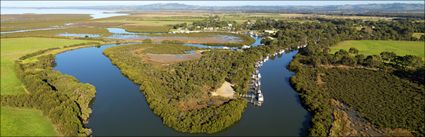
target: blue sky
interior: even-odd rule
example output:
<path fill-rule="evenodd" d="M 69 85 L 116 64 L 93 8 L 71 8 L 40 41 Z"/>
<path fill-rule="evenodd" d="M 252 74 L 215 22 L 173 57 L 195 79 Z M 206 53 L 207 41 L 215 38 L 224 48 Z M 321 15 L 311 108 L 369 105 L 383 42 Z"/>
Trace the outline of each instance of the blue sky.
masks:
<path fill-rule="evenodd" d="M 67 6 L 94 6 L 117 5 L 141 5 L 159 3 L 178 3 L 194 5 L 211 6 L 231 6 L 254 5 L 274 5 L 272 6 L 281 5 L 309 5 L 313 6 L 332 5 L 356 4 L 380 3 L 420 3 L 424 4 L 423 0 L 419 1 L 1 1 L 1 7 L 43 7 L 47 6 L 51 7 L 52 6 L 56 7 Z"/>

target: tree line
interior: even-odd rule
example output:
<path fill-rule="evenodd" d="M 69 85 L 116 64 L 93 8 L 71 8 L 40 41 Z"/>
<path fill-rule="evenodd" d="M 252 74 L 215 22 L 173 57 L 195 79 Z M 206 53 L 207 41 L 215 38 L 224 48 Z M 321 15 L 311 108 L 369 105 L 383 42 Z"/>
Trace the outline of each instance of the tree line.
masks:
<path fill-rule="evenodd" d="M 54 55 L 45 53 L 52 50 L 56 50 L 58 48 L 53 48 L 51 49 L 43 50 L 26 55 L 20 58 L 15 62 L 17 75 L 19 79 L 25 87 L 29 94 L 15 95 L 1 95 L 1 105 L 6 106 L 30 108 L 38 109 L 42 111 L 44 116 L 45 114 L 55 126 L 60 135 L 69 136 L 87 136 L 91 134 L 91 130 L 83 125 L 88 122 L 88 119 L 91 112 L 90 101 L 94 98 L 96 90 L 92 85 L 81 83 L 73 77 L 61 73 L 53 69 L 55 64 Z M 31 58 L 36 58 L 36 61 L 24 61 Z M 81 46 L 82 44 L 68 46 L 68 47 L 77 46 Z M 93 43 L 85 43 L 89 45 Z"/>
<path fill-rule="evenodd" d="M 309 136 L 327 136 L 332 125 L 332 114 L 333 108 L 329 101 L 332 98 L 342 101 L 365 116 L 365 118 L 374 124 L 382 128 L 404 128 L 412 131 L 415 135 L 420 136 L 424 134 L 423 113 L 424 106 L 423 99 L 424 98 L 423 87 L 425 68 L 422 58 L 410 55 L 398 56 L 392 52 L 383 52 L 378 55 L 372 55 L 366 56 L 358 53 L 358 49 L 352 48 L 348 51 L 344 50 L 340 50 L 334 53 L 330 53 L 329 47 L 335 45 L 338 41 L 349 40 L 422 40 L 411 37 L 413 32 L 425 32 L 424 26 L 408 20 L 392 21 L 365 21 L 359 22 L 355 20 L 340 20 L 322 19 L 319 24 L 313 22 L 309 23 L 304 23 L 299 27 L 294 23 L 291 25 L 286 25 L 292 23 L 278 23 L 284 21 L 272 21 L 265 23 L 275 27 L 280 27 L 286 32 L 277 32 L 277 40 L 269 43 L 277 45 L 290 45 L 298 40 L 306 43 L 308 47 L 301 49 L 300 52 L 290 64 L 290 69 L 297 72 L 291 80 L 310 112 L 313 112 L 312 125 Z M 325 66 L 337 66 L 339 65 L 353 67 L 352 69 L 347 69 L 335 67 L 328 68 Z M 372 28 L 363 27 L 357 30 L 354 26 L 367 26 Z"/>
<path fill-rule="evenodd" d="M 241 52 L 236 52 L 221 50 L 212 50 L 203 53 L 200 59 L 178 63 L 170 66 L 165 69 L 154 69 L 139 56 L 134 55 L 130 52 L 147 45 L 137 45 L 114 47 L 106 49 L 104 54 L 108 56 L 130 79 L 141 85 L 141 89 L 154 113 L 160 116 L 165 124 L 179 131 L 194 133 L 213 133 L 224 129 L 239 120 L 246 104 L 242 99 L 235 99 L 219 106 L 209 104 L 209 100 L 205 91 L 211 91 L 218 88 L 225 80 L 234 84 L 234 88 L 239 95 L 248 92 L 250 77 L 255 70 L 254 63 L 267 55 L 273 54 L 283 49 L 295 49 L 303 44 L 309 46 L 301 51 L 302 55 L 298 55 L 290 67 L 297 72 L 292 82 L 310 111 L 314 113 L 312 120 L 312 125 L 309 136 L 327 136 L 332 123 L 332 107 L 328 100 L 335 95 L 328 92 L 320 92 L 322 87 L 312 86 L 316 82 L 305 79 L 317 79 L 317 74 L 322 74 L 316 70 L 303 69 L 307 59 L 317 57 L 322 54 L 325 49 L 343 40 L 358 39 L 383 39 L 406 40 L 417 40 L 410 35 L 414 32 L 425 32 L 422 27 L 411 28 L 413 21 L 404 23 L 400 21 L 388 22 L 379 22 L 352 20 L 328 20 L 322 19 L 304 23 L 270 19 L 261 19 L 252 24 L 244 23 L 243 29 L 254 30 L 278 29 L 277 33 L 270 36 L 276 39 L 266 39 L 261 42 L 266 45 L 246 49 Z M 331 57 L 327 62 L 344 63 L 355 63 L 350 61 L 356 56 L 354 49 L 347 54 L 343 51 L 334 55 L 329 54 L 326 56 L 337 56 L 338 58 Z M 356 65 L 368 66 L 377 63 L 391 64 L 393 62 L 377 62 L 375 56 L 361 58 L 361 62 L 355 61 Z M 232 103 L 233 111 L 228 112 L 223 109 Z M 228 117 L 230 121 L 223 124 L 224 117 Z M 396 56 L 402 60 L 410 56 Z M 369 30 L 366 26 L 371 24 L 375 26 Z M 212 117 L 211 113 L 216 114 L 216 117 Z M 408 128 L 416 131 L 418 128 Z M 224 111 L 231 115 L 226 116 Z M 184 110 L 180 106 L 186 106 Z M 395 32 L 387 34 L 387 32 Z"/>
<path fill-rule="evenodd" d="M 225 81 L 227 76 L 238 64 L 232 63 L 232 59 L 225 61 L 221 59 L 229 56 L 233 52 L 221 51 L 206 53 L 198 60 L 184 62 L 173 65 L 169 68 L 163 69 L 154 68 L 151 64 L 143 61 L 141 57 L 130 52 L 135 50 L 148 47 L 154 51 L 168 51 L 159 49 L 154 50 L 151 48 L 169 48 L 169 46 L 180 46 L 178 45 L 163 45 L 165 46 L 155 45 L 143 44 L 141 45 L 133 45 L 112 47 L 105 50 L 104 54 L 110 58 L 114 64 L 118 66 L 122 72 L 135 82 L 141 85 L 141 90 L 145 95 L 147 102 L 154 113 L 161 117 L 165 124 L 181 132 L 198 133 L 213 133 L 218 132 L 228 127 L 240 119 L 246 106 L 246 101 L 242 99 L 232 99 L 227 101 L 220 105 L 211 104 L 212 99 L 208 97 L 208 92 L 217 89 Z M 246 83 L 245 88 L 249 87 Z M 144 53 L 150 53 L 148 50 Z M 254 70 L 254 67 L 249 70 Z M 249 80 L 249 77 L 244 78 Z M 241 89 L 236 90 L 241 92 Z M 161 52 L 165 54 L 168 52 Z"/>

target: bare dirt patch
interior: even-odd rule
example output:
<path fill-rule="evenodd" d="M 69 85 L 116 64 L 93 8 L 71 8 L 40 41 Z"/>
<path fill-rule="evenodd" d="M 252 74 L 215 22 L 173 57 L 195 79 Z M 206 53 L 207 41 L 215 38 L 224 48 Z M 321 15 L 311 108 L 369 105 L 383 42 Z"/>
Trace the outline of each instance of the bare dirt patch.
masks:
<path fill-rule="evenodd" d="M 164 64 L 172 64 L 185 61 L 197 59 L 201 57 L 202 56 L 201 52 L 203 51 L 195 51 L 194 53 L 190 54 L 153 54 L 149 53 L 145 54 L 144 59 L 150 62 Z"/>
<path fill-rule="evenodd" d="M 229 43 L 229 42 L 233 43 L 242 42 L 242 40 L 238 39 L 233 40 L 229 40 L 217 35 L 218 36 L 213 36 L 197 37 L 193 37 L 177 36 L 173 36 L 156 37 L 150 38 L 155 42 L 161 42 L 165 40 L 180 41 L 184 43 L 202 44 L 203 43 Z"/>
<path fill-rule="evenodd" d="M 318 85 L 322 85 L 326 83 L 322 80 L 322 78 L 321 77 L 326 74 L 322 73 L 319 73 L 316 77 L 316 84 Z"/>
<path fill-rule="evenodd" d="M 335 109 L 333 113 L 334 121 L 330 132 L 330 136 L 383 136 L 384 134 L 385 133 L 381 130 L 375 127 L 370 123 L 359 115 L 357 112 L 350 109 L 345 105 L 338 101 L 332 99 L 331 101 L 333 106 L 335 106 Z"/>
<path fill-rule="evenodd" d="M 332 127 L 330 132 L 330 136 L 413 136 L 413 134 L 409 131 L 408 130 L 399 128 L 393 129 L 388 128 L 382 129 L 375 126 L 365 119 L 357 112 L 349 108 L 349 107 L 342 103 L 336 100 L 332 99 L 331 101 L 333 106 L 335 107 L 333 114 L 334 122 L 333 120 Z"/>
<path fill-rule="evenodd" d="M 226 82 L 223 83 L 221 87 L 216 90 L 217 91 L 211 92 L 212 97 L 213 96 L 219 96 L 227 98 L 233 98 L 235 93 L 234 89 L 232 88 L 232 84 L 226 81 Z"/>

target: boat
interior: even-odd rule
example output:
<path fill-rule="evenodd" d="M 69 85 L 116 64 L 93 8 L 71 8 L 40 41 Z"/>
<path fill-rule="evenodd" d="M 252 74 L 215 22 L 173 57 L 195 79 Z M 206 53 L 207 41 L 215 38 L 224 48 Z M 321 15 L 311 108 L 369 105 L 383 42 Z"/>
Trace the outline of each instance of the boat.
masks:
<path fill-rule="evenodd" d="M 259 94 L 258 95 L 257 99 L 259 102 L 263 102 L 264 101 L 264 97 L 261 93 Z"/>

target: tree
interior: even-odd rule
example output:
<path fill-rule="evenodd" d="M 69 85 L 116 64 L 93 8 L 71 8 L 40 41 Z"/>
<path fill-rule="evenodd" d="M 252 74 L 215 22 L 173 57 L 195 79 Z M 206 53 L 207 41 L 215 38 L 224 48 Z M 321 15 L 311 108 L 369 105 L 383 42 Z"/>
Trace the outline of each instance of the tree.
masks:
<path fill-rule="evenodd" d="M 359 52 L 359 50 L 355 48 L 351 47 L 349 50 L 349 53 L 354 54 L 358 54 Z"/>
<path fill-rule="evenodd" d="M 365 59 L 365 56 L 362 54 L 357 55 L 355 57 L 355 61 L 356 59 L 357 64 L 363 64 Z"/>
<path fill-rule="evenodd" d="M 383 64 L 382 63 L 380 56 L 374 55 L 369 55 L 369 57 L 368 55 L 364 61 L 364 64 L 369 67 L 379 67 Z"/>
<path fill-rule="evenodd" d="M 392 61 L 396 56 L 397 55 L 393 52 L 389 52 L 385 51 L 386 52 L 381 52 L 380 54 L 381 58 L 385 61 Z"/>
<path fill-rule="evenodd" d="M 394 61 L 396 65 L 402 68 L 403 69 L 410 69 L 414 70 L 418 68 L 423 66 L 424 64 L 423 60 L 419 57 L 411 55 L 408 55 L 404 56 L 400 56 L 396 57 L 395 61 Z"/>
<path fill-rule="evenodd" d="M 325 54 L 329 54 L 331 51 L 331 49 L 327 47 L 323 49 L 323 53 Z"/>
<path fill-rule="evenodd" d="M 422 35 L 419 40 L 421 41 L 425 41 L 425 35 Z"/>
<path fill-rule="evenodd" d="M 143 43 L 148 44 L 152 43 L 152 40 L 150 39 L 145 39 L 144 38 Z"/>
<path fill-rule="evenodd" d="M 356 63 L 354 59 L 349 56 L 344 56 L 343 58 L 342 56 L 341 63 L 341 64 L 348 65 L 355 65 Z"/>

